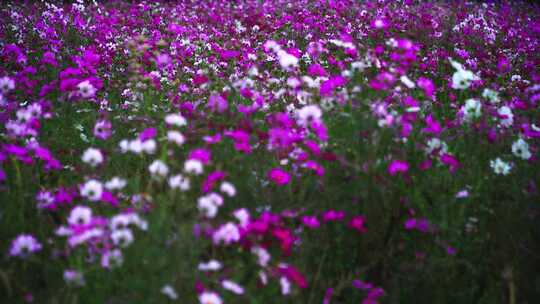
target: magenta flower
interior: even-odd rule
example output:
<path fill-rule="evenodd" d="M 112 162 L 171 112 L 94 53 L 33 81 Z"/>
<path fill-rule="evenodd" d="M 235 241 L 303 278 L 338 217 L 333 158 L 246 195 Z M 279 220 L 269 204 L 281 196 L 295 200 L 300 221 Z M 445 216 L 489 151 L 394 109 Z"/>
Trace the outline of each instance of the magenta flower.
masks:
<path fill-rule="evenodd" d="M 324 212 L 322 218 L 323 216 L 323 221 L 327 222 L 332 221 L 342 221 L 345 216 L 345 212 L 343 211 L 331 210 L 327 210 L 329 211 Z"/>
<path fill-rule="evenodd" d="M 216 182 L 217 182 L 225 178 L 225 173 L 221 171 L 214 171 L 208 175 L 205 181 L 203 182 L 202 187 L 202 193 L 206 193 L 212 190 Z"/>
<path fill-rule="evenodd" d="M 361 216 L 356 216 L 351 219 L 349 223 L 349 227 L 358 231 L 359 232 L 363 233 L 367 232 L 367 228 L 365 226 L 365 217 L 360 215 Z"/>
<path fill-rule="evenodd" d="M 295 283 L 298 287 L 303 289 L 308 287 L 308 285 L 307 281 L 303 275 L 293 266 L 289 265 L 285 266 L 283 266 L 279 268 L 280 271 L 282 275 L 283 275 L 288 279 Z"/>
<path fill-rule="evenodd" d="M 290 176 L 288 172 L 279 168 L 272 168 L 268 174 L 268 178 L 278 185 L 284 185 L 290 182 L 291 177 Z"/>
<path fill-rule="evenodd" d="M 418 87 L 419 87 L 423 90 L 425 95 L 433 99 L 436 88 L 432 80 L 424 77 L 420 77 L 417 81 Z"/>
<path fill-rule="evenodd" d="M 308 227 L 314 229 L 320 227 L 320 223 L 316 216 L 303 216 L 301 219 L 303 224 Z"/>
<path fill-rule="evenodd" d="M 220 95 L 216 94 L 214 94 L 209 97 L 208 102 L 208 107 L 213 111 L 217 111 L 218 113 L 222 113 L 226 111 L 228 107 L 228 103 L 227 100 Z"/>
<path fill-rule="evenodd" d="M 405 161 L 399 160 L 395 160 L 389 165 L 388 170 L 389 174 L 393 176 L 397 174 L 398 173 L 404 173 L 408 171 L 409 169 L 409 164 Z"/>
<path fill-rule="evenodd" d="M 143 142 L 149 139 L 155 138 L 157 135 L 157 129 L 152 127 L 148 128 L 147 128 L 140 133 L 139 135 L 139 139 Z"/>
<path fill-rule="evenodd" d="M 336 75 L 331 77 L 327 80 L 322 83 L 320 87 L 320 95 L 323 96 L 330 96 L 334 90 L 341 86 L 345 85 L 347 83 L 347 79 L 340 75 Z"/>
<path fill-rule="evenodd" d="M 459 166 L 459 161 L 453 156 L 449 154 L 443 154 L 441 157 L 441 162 L 449 166 L 450 168 L 450 172 L 452 172 L 456 171 Z"/>
<path fill-rule="evenodd" d="M 426 133 L 430 133 L 436 135 L 440 134 L 442 132 L 442 128 L 439 122 L 435 120 L 431 114 L 426 117 L 426 121 L 427 127 L 422 130 L 422 131 Z"/>
<path fill-rule="evenodd" d="M 199 148 L 191 150 L 188 156 L 188 159 L 193 159 L 201 161 L 205 165 L 209 163 L 211 159 L 211 153 L 209 150 L 202 148 Z"/>
<path fill-rule="evenodd" d="M 318 76 L 326 76 L 326 70 L 319 64 L 313 64 L 308 67 L 308 74 L 315 77 Z"/>

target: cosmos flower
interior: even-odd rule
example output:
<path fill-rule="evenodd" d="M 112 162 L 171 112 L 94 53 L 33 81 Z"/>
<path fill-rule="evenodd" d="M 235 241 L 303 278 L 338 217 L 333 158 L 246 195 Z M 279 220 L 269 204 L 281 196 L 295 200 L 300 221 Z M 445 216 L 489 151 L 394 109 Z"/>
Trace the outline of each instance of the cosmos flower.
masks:
<path fill-rule="evenodd" d="M 103 163 L 104 158 L 100 150 L 95 148 L 89 148 L 83 153 L 82 157 L 82 161 L 88 164 L 93 167 L 95 167 L 102 163 Z"/>
<path fill-rule="evenodd" d="M 512 169 L 512 165 L 509 163 L 505 162 L 499 158 L 494 159 L 496 160 L 490 160 L 490 166 L 493 170 L 495 174 L 500 175 L 508 175 Z"/>
<path fill-rule="evenodd" d="M 388 173 L 393 176 L 397 174 L 398 173 L 404 173 L 408 171 L 409 169 L 409 165 L 406 161 L 398 160 L 393 160 L 388 167 Z"/>
<path fill-rule="evenodd" d="M 524 139 L 520 138 L 514 142 L 511 149 L 513 154 L 518 157 L 522 159 L 527 160 L 532 156 L 531 152 L 530 152 L 528 143 L 527 143 Z"/>
<path fill-rule="evenodd" d="M 284 185 L 290 182 L 290 176 L 286 171 L 279 168 L 274 168 L 270 170 L 268 174 L 268 178 L 278 185 Z"/>
<path fill-rule="evenodd" d="M 171 285 L 167 284 L 161 288 L 160 292 L 166 296 L 171 300 L 176 300 L 178 299 L 178 295 L 174 288 Z"/>
<path fill-rule="evenodd" d="M 96 201 L 100 200 L 103 192 L 103 185 L 100 181 L 92 179 L 86 182 L 81 186 L 80 191 L 81 196 L 88 198 L 91 201 Z"/>
<path fill-rule="evenodd" d="M 80 287 L 86 285 L 83 273 L 80 272 L 76 270 L 70 269 L 66 269 L 63 274 L 63 277 L 65 281 L 68 285 Z"/>
<path fill-rule="evenodd" d="M 210 291 L 203 291 L 199 296 L 199 300 L 200 304 L 222 304 L 223 302 L 221 298 L 217 293 Z"/>
<path fill-rule="evenodd" d="M 10 247 L 9 254 L 10 256 L 15 257 L 25 258 L 32 254 L 41 250 L 43 246 L 38 242 L 34 236 L 27 234 L 21 234 L 15 238 L 12 242 Z"/>

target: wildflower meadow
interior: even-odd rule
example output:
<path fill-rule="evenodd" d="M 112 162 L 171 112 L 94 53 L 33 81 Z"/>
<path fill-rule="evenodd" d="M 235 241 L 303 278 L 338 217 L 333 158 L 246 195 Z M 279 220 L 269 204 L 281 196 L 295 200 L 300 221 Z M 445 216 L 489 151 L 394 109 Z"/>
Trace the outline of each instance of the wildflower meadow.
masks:
<path fill-rule="evenodd" d="M 540 303 L 540 5 L 532 1 L 305 0 L 67 1 L 1 1 L 0 7 L 0 303 L 74 304 L 173 303 L 223 304 L 228 303 L 363 303 L 526 303 Z"/>

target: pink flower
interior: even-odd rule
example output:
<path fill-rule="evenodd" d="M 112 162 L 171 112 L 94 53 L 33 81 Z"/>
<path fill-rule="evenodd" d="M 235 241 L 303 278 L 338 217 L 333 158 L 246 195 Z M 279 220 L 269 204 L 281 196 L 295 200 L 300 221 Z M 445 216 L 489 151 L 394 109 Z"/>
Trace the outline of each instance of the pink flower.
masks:
<path fill-rule="evenodd" d="M 323 214 L 323 219 L 325 222 L 332 221 L 338 221 L 342 220 L 345 216 L 345 212 L 343 211 L 329 210 L 324 213 Z"/>
<path fill-rule="evenodd" d="M 288 172 L 279 168 L 272 168 L 268 174 L 268 178 L 278 185 L 284 185 L 290 182 L 291 177 L 290 176 Z"/>
<path fill-rule="evenodd" d="M 303 224 L 308 227 L 314 229 L 320 227 L 320 223 L 316 216 L 303 216 L 302 219 L 301 218 Z"/>
<path fill-rule="evenodd" d="M 367 232 L 367 228 L 365 226 L 365 217 L 360 215 L 361 216 L 357 216 L 353 217 L 349 223 L 349 227 L 363 233 Z"/>
<path fill-rule="evenodd" d="M 417 81 L 418 87 L 419 87 L 423 90 L 425 95 L 430 97 L 433 98 L 434 96 L 435 90 L 435 86 L 432 80 L 428 79 L 429 78 L 419 77 Z"/>
<path fill-rule="evenodd" d="M 347 82 L 346 78 L 340 75 L 336 75 L 331 77 L 327 80 L 322 83 L 320 87 L 320 95 L 323 96 L 330 96 L 335 89 L 346 84 Z"/>
<path fill-rule="evenodd" d="M 393 176 L 397 174 L 398 173 L 403 173 L 408 171 L 409 169 L 409 164 L 405 161 L 399 160 L 395 160 L 389 165 L 388 170 L 389 174 Z"/>
<path fill-rule="evenodd" d="M 441 157 L 441 162 L 442 162 L 450 167 L 450 172 L 452 172 L 456 171 L 459 166 L 459 161 L 453 156 L 449 154 L 443 154 Z"/>
<path fill-rule="evenodd" d="M 314 76 L 326 76 L 326 72 L 324 68 L 319 64 L 313 64 L 308 67 L 308 71 L 309 75 Z"/>
<path fill-rule="evenodd" d="M 205 181 L 203 182 L 202 187 L 202 193 L 206 193 L 212 190 L 216 182 L 217 182 L 225 178 L 225 173 L 221 171 L 214 171 L 208 175 Z"/>
<path fill-rule="evenodd" d="M 140 133 L 139 135 L 139 139 L 143 142 L 149 139 L 155 138 L 157 134 L 157 129 L 152 127 L 148 128 L 147 128 Z"/>
<path fill-rule="evenodd" d="M 439 122 L 434 119 L 432 115 L 428 115 L 426 118 L 426 121 L 427 127 L 422 130 L 423 132 L 437 135 L 441 133 L 442 132 L 442 128 Z"/>
<path fill-rule="evenodd" d="M 212 111 L 216 111 L 220 113 L 222 113 L 226 111 L 228 107 L 228 103 L 227 100 L 220 95 L 216 94 L 214 94 L 209 97 L 208 103 L 208 107 L 212 109 Z"/>
<path fill-rule="evenodd" d="M 202 148 L 198 148 L 193 150 L 189 153 L 188 159 L 193 159 L 201 161 L 205 165 L 209 163 L 211 159 L 211 153 L 209 150 Z"/>
<path fill-rule="evenodd" d="M 303 289 L 308 287 L 307 281 L 303 275 L 293 266 L 287 265 L 288 266 L 283 266 L 279 268 L 280 272 L 288 279 L 293 282 L 299 287 Z"/>

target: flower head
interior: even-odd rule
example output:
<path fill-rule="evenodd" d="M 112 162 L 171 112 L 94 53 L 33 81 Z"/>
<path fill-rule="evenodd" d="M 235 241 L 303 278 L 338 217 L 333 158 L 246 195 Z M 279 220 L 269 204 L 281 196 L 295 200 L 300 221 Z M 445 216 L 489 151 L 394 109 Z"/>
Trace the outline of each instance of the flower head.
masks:
<path fill-rule="evenodd" d="M 24 258 L 35 252 L 36 252 L 42 249 L 41 245 L 32 235 L 26 234 L 22 234 L 12 241 L 11 246 L 9 251 L 9 255 L 11 256 Z"/>

